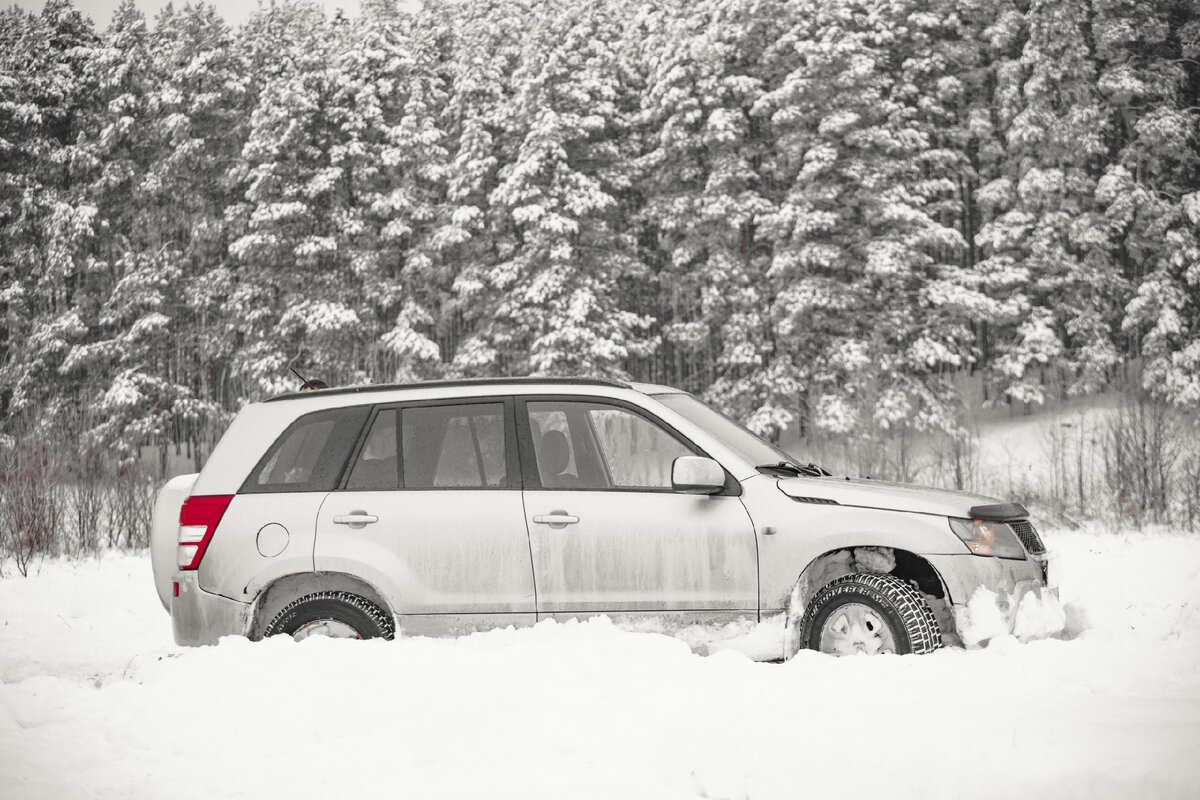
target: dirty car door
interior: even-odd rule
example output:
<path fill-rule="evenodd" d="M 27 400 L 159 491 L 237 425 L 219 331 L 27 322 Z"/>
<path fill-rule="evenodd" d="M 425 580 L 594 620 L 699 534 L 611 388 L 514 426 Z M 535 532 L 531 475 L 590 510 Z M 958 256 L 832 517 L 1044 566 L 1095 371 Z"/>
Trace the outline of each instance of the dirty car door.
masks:
<path fill-rule="evenodd" d="M 330 493 L 318 516 L 315 569 L 361 574 L 385 592 L 407 633 L 452 633 L 534 621 L 534 588 L 519 483 L 511 400 L 500 398 L 379 407 L 339 490 Z"/>
<path fill-rule="evenodd" d="M 571 398 L 517 399 L 525 486 L 525 509 L 537 587 L 539 617 L 610 613 L 618 615 L 669 615 L 681 622 L 722 620 L 757 613 L 757 550 L 751 519 L 733 490 L 717 497 L 680 494 L 671 489 L 671 465 L 677 456 L 699 454 L 696 447 L 642 410 L 611 400 Z"/>

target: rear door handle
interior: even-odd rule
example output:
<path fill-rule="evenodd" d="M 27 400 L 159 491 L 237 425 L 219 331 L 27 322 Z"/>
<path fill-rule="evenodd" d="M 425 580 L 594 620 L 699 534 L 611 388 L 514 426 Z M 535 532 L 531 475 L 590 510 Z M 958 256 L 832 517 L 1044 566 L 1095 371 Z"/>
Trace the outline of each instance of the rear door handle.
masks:
<path fill-rule="evenodd" d="M 575 524 L 579 522 L 579 517 L 569 514 L 562 510 L 555 510 L 548 514 L 532 516 L 533 522 L 539 524 L 544 524 L 557 529 L 565 528 L 568 524 Z"/>
<path fill-rule="evenodd" d="M 368 514 L 362 510 L 355 510 L 345 515 L 338 515 L 333 517 L 333 523 L 347 525 L 354 529 L 360 529 L 369 524 L 378 522 L 378 516 Z"/>

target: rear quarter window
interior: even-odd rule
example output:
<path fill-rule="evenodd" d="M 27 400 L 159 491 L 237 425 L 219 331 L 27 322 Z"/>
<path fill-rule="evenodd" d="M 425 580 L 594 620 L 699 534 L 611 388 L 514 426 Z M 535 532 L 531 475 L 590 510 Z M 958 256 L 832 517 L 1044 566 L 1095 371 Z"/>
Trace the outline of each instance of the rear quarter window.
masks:
<path fill-rule="evenodd" d="M 241 489 L 240 493 L 260 493 L 330 491 L 336 487 L 369 413 L 369 405 L 314 412 L 300 417 L 275 441 L 252 471 Z"/>

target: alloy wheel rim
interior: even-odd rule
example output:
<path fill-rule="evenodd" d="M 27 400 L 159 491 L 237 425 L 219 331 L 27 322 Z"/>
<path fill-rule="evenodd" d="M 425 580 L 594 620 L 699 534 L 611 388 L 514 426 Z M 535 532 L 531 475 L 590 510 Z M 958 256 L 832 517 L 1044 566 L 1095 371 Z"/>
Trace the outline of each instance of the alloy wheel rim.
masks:
<path fill-rule="evenodd" d="M 849 603 L 835 609 L 826 619 L 820 631 L 820 651 L 831 655 L 873 655 L 887 653 L 896 654 L 896 643 L 891 628 L 877 611 L 861 603 Z"/>
<path fill-rule="evenodd" d="M 293 634 L 293 638 L 298 642 L 311 637 L 318 637 L 344 639 L 358 639 L 362 638 L 354 628 L 340 621 L 328 619 L 313 620 L 300 626 Z"/>

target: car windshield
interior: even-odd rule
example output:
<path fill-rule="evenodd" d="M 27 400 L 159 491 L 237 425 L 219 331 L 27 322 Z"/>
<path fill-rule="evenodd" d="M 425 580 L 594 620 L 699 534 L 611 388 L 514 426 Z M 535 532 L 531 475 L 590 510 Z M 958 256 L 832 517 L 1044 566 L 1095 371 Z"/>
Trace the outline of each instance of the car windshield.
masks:
<path fill-rule="evenodd" d="M 799 466 L 795 460 L 783 451 L 754 434 L 741 425 L 689 395 L 684 393 L 654 395 L 654 398 L 721 441 L 725 446 L 739 454 L 751 464 L 759 465 L 783 462 Z"/>

